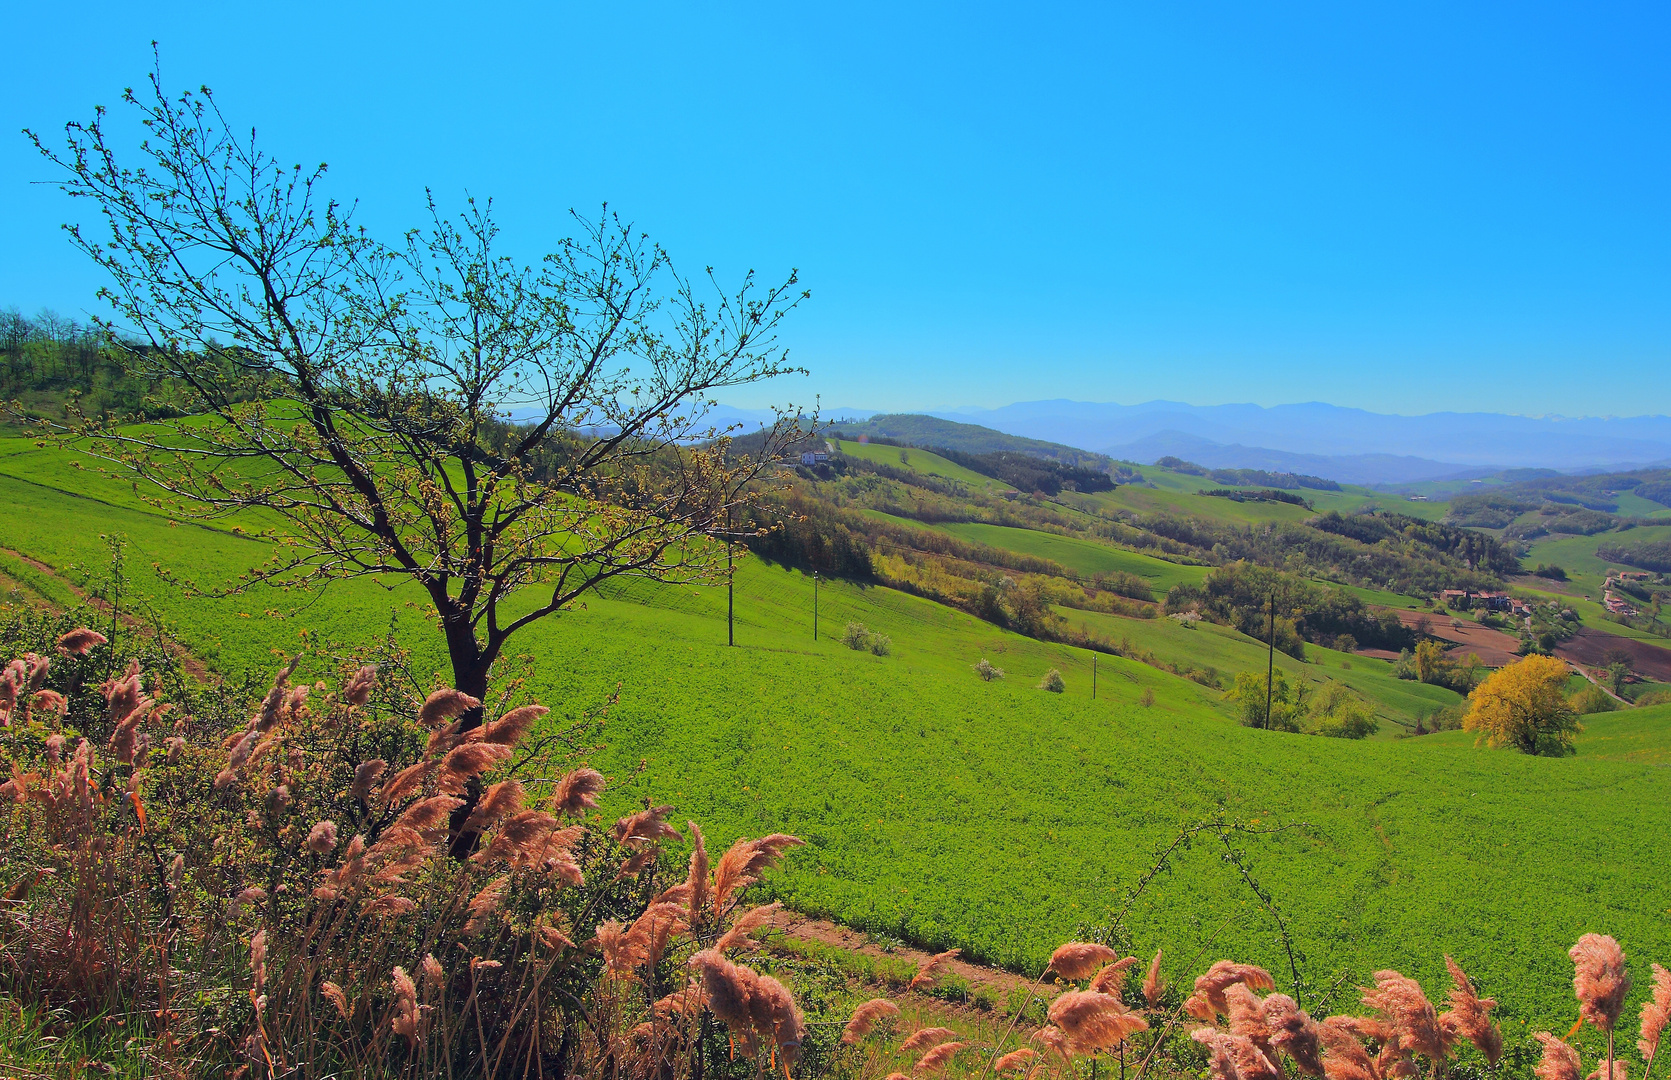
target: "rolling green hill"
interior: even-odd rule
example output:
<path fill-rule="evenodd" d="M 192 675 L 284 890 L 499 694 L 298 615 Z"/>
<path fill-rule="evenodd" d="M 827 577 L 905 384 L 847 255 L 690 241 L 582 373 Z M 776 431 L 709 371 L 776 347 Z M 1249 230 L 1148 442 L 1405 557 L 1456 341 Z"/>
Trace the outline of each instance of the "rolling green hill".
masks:
<path fill-rule="evenodd" d="M 1605 930 L 1624 940 L 1636 966 L 1671 956 L 1671 890 L 1659 868 L 1671 710 L 1592 719 L 1579 757 L 1557 761 L 1475 749 L 1467 737 L 1358 742 L 1253 731 L 1234 724 L 1214 691 L 1140 663 L 1100 656 L 1098 700 L 1090 700 L 1089 653 L 1012 634 L 952 609 L 887 588 L 828 582 L 820 592 L 820 640 L 812 640 L 812 584 L 803 574 L 746 561 L 737 581 L 738 648 L 725 647 L 724 591 L 624 585 L 534 629 L 518 643 L 533 694 L 565 713 L 592 706 L 621 684 L 598 764 L 621 783 L 608 797 L 617 810 L 653 796 L 706 825 L 714 842 L 781 829 L 808 839 L 771 883 L 781 898 L 804 911 L 1034 971 L 1056 943 L 1104 923 L 1179 828 L 1215 816 L 1282 831 L 1232 837 L 1291 929 L 1308 986 L 1357 986 L 1377 967 L 1395 966 L 1440 990 L 1448 951 L 1500 1000 L 1510 1039 L 1571 1020 L 1569 945 L 1582 931 Z M 273 668 L 273 648 L 296 649 L 301 631 L 361 642 L 393 628 L 423 671 L 441 666 L 439 644 L 411 590 L 342 581 L 313 596 L 260 593 L 223 600 L 187 597 L 159 580 L 154 564 L 221 580 L 261 558 L 265 545 L 236 533 L 237 521 L 201 528 L 149 512 L 129 485 L 69 468 L 62 456 L 15 442 L 0 459 L 0 546 L 44 564 L 45 570 L 9 557 L 0 569 L 47 589 L 89 584 L 107 567 L 106 537 L 124 537 L 133 597 L 146 596 L 196 654 L 223 671 Z M 1273 920 L 1224 861 L 1219 839 L 1202 836 L 1129 909 L 1137 948 L 1248 959 L 1290 978 Z M 1226 671 L 1258 653 L 1258 644 L 1224 629 L 1108 617 L 1148 646 L 1221 657 Z M 1369 695 L 1432 691 L 1387 678 L 1376 663 L 1317 649 L 1307 670 L 1352 682 Z M 892 656 L 853 652 L 837 640 L 850 619 L 892 636 Z M 1032 688 L 1047 667 L 1063 671 L 1069 691 L 1055 696 Z M 982 656 L 1009 671 L 1007 679 L 983 684 L 970 669 Z"/>

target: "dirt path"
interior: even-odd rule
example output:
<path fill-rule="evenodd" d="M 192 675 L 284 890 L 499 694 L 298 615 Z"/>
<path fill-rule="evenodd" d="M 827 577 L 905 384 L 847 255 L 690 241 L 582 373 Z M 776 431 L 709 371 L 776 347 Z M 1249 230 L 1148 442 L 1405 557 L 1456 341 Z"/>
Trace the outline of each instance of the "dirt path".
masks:
<path fill-rule="evenodd" d="M 106 601 L 90 595 L 83 589 L 67 580 L 48 564 L 13 549 L 0 548 L 0 551 L 22 562 L 38 572 L 53 578 L 79 599 L 101 613 L 110 614 L 111 608 Z M 164 638 L 163 645 L 178 661 L 187 674 L 199 682 L 211 682 L 211 674 L 208 668 L 175 640 Z M 130 613 L 124 613 L 119 617 L 123 625 L 134 632 L 146 636 L 155 636 L 155 628 Z"/>
<path fill-rule="evenodd" d="M 905 945 L 897 945 L 888 950 L 873 943 L 868 935 L 822 919 L 815 919 L 784 908 L 773 913 L 770 925 L 789 936 L 875 958 L 886 958 L 919 965 L 933 954 Z M 948 962 L 944 969 L 962 978 L 972 989 L 987 989 L 1000 1002 L 1007 1000 L 1012 991 L 1026 992 L 1034 987 L 1034 980 L 1001 969 L 966 962 L 959 959 Z M 1062 989 L 1053 979 L 1038 985 L 1035 992 L 1046 1001 L 1053 1000 Z"/>

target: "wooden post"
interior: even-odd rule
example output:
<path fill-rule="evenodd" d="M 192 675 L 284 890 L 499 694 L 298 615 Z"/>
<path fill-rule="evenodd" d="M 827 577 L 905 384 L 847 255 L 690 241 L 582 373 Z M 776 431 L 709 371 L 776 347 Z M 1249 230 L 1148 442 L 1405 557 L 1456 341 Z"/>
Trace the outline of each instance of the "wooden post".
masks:
<path fill-rule="evenodd" d="M 1097 654 L 1093 651 L 1093 701 L 1097 696 Z"/>
<path fill-rule="evenodd" d="M 731 529 L 731 512 L 728 508 L 727 523 L 727 534 L 726 543 L 727 547 L 728 623 L 728 646 L 734 647 L 734 579 L 733 556 L 730 537 Z"/>
<path fill-rule="evenodd" d="M 815 569 L 814 574 L 814 590 L 815 594 L 814 617 L 814 637 L 815 643 L 818 639 L 818 634 L 819 574 Z"/>

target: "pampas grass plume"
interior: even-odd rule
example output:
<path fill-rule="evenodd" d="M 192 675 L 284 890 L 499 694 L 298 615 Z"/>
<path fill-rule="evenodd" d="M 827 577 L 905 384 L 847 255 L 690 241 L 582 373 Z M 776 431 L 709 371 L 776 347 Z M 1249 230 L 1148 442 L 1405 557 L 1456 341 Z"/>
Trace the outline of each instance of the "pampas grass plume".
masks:
<path fill-rule="evenodd" d="M 1032 1063 L 1038 1056 L 1037 1052 L 1029 1048 L 1021 1048 L 997 1058 L 993 1065 L 994 1072 L 1004 1072 L 1024 1068 Z"/>
<path fill-rule="evenodd" d="M 1625 956 L 1617 941 L 1610 936 L 1591 933 L 1582 936 L 1568 952 L 1575 965 L 1574 988 L 1583 1019 L 1605 1032 L 1611 1032 L 1621 1011 L 1630 982 L 1625 966 Z"/>
<path fill-rule="evenodd" d="M 70 631 L 59 637 L 57 645 L 68 656 L 83 656 L 93 648 L 106 643 L 108 639 L 103 635 L 84 626 Z"/>
<path fill-rule="evenodd" d="M 933 986 L 939 980 L 940 974 L 945 965 L 960 955 L 962 950 L 954 948 L 927 958 L 920 963 L 917 971 L 909 982 L 909 989 L 915 990 Z"/>
<path fill-rule="evenodd" d="M 334 822 L 329 820 L 323 820 L 316 823 L 309 832 L 306 842 L 307 849 L 315 853 L 324 854 L 334 850 L 338 842 L 337 828 Z"/>
<path fill-rule="evenodd" d="M 1651 1066 L 1663 1033 L 1671 1017 L 1671 971 L 1657 964 L 1652 964 L 1652 996 L 1641 1006 L 1641 1026 L 1638 1047 L 1643 1057 Z"/>
<path fill-rule="evenodd" d="M 1050 959 L 1049 969 L 1067 980 L 1076 982 L 1090 976 L 1103 965 L 1118 958 L 1118 952 L 1104 944 L 1075 941 L 1064 944 L 1055 950 Z"/>
<path fill-rule="evenodd" d="M 596 798 L 605 788 L 605 777 L 600 772 L 588 767 L 580 767 L 566 774 L 557 785 L 552 804 L 555 812 L 569 816 L 577 816 L 599 808 Z"/>
<path fill-rule="evenodd" d="M 942 1043 L 934 1047 L 922 1056 L 914 1066 L 914 1072 L 920 1075 L 931 1075 L 944 1069 L 955 1055 L 969 1044 L 959 1041 Z"/>
<path fill-rule="evenodd" d="M 844 1044 L 851 1044 L 857 1042 L 869 1034 L 879 1022 L 898 1017 L 901 1011 L 897 1005 L 884 998 L 875 998 L 861 1004 L 855 1010 L 843 1031 L 840 1041 Z"/>
<path fill-rule="evenodd" d="M 958 1032 L 944 1027 L 928 1027 L 918 1029 L 900 1043 L 899 1050 L 902 1052 L 911 1053 L 931 1048 L 958 1038 Z"/>
<path fill-rule="evenodd" d="M 377 667 L 373 664 L 367 664 L 360 667 L 342 691 L 342 699 L 350 705 L 356 707 L 365 706 L 376 684 Z"/>
<path fill-rule="evenodd" d="M 547 707 L 539 705 L 526 705 L 510 711 L 497 720 L 478 729 L 470 735 L 472 740 L 509 746 L 515 746 L 535 720 L 549 712 Z"/>
<path fill-rule="evenodd" d="M 1543 1047 L 1541 1062 L 1532 1070 L 1539 1080 L 1581 1080 L 1581 1062 L 1577 1051 L 1571 1046 L 1547 1032 L 1538 1032 L 1533 1035 Z"/>
<path fill-rule="evenodd" d="M 336 1009 L 343 1020 L 348 1020 L 350 1013 L 350 1007 L 346 994 L 338 984 L 328 981 L 323 981 L 320 986 L 321 995 L 329 1001 Z"/>
<path fill-rule="evenodd" d="M 1142 992 L 1147 1003 L 1152 1007 L 1156 1007 L 1164 995 L 1167 987 L 1161 975 L 1162 952 L 1158 949 L 1147 970 L 1142 985 Z"/>
<path fill-rule="evenodd" d="M 420 708 L 418 720 L 421 725 L 431 729 L 468 711 L 479 707 L 481 703 L 477 698 L 453 688 L 444 688 L 435 691 L 428 696 Z"/>

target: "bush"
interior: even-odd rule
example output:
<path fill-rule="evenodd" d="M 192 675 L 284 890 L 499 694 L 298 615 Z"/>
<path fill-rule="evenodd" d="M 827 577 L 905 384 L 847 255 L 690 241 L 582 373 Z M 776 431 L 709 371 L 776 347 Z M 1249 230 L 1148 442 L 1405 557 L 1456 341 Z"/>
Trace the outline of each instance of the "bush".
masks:
<path fill-rule="evenodd" d="M 982 680 L 988 682 L 1003 679 L 1006 674 L 1004 670 L 991 664 L 988 660 L 982 658 L 973 668 Z"/>
<path fill-rule="evenodd" d="M 869 647 L 870 631 L 860 622 L 853 621 L 847 623 L 842 641 L 847 647 L 856 651 L 863 651 Z"/>
<path fill-rule="evenodd" d="M 1572 696 L 1569 702 L 1571 708 L 1577 715 L 1587 715 L 1613 711 L 1618 708 L 1617 702 L 1598 686 L 1591 683 Z"/>
<path fill-rule="evenodd" d="M 1655 689 L 1641 693 L 1635 698 L 1634 703 L 1639 706 L 1650 706 L 1671 703 L 1671 689 Z"/>
<path fill-rule="evenodd" d="M 267 687 L 193 684 L 162 645 L 122 634 L 117 643 L 52 617 L 27 615 L 0 628 L 9 663 L 0 680 L 0 850 L 6 897 L 0 993 L 32 1014 L 44 1009 L 81 1021 L 123 1016 L 125 1044 L 140 1047 L 149 1075 L 277 1077 L 482 1075 L 484 1059 L 504 1062 L 497 1075 L 656 1075 L 689 1075 L 698 1055 L 723 1054 L 697 996 L 702 982 L 746 977 L 721 951 L 748 940 L 744 891 L 798 839 L 783 835 L 737 842 L 712 875 L 696 828 L 690 876 L 663 846 L 682 837 L 655 806 L 609 824 L 594 815 L 604 776 L 562 756 L 596 733 L 590 719 L 542 726 L 543 761 L 562 778 L 532 805 L 508 767 L 523 733 L 548 710 L 526 703 L 463 735 L 458 720 L 481 703 L 449 688 L 415 701 L 381 682 L 374 666 L 344 663 L 338 687 L 293 682 L 294 660 Z M 789 991 L 776 988 L 780 1020 L 748 1035 L 743 1053 L 815 1070 L 837 1032 L 807 1028 Z M 449 821 L 470 786 L 484 791 L 469 820 Z"/>
<path fill-rule="evenodd" d="M 1155 705 L 1155 695 L 1152 688 L 1145 688 L 1139 698 L 1139 704 L 1146 708 Z"/>
<path fill-rule="evenodd" d="M 1065 682 L 1059 670 L 1054 668 L 1046 672 L 1036 688 L 1055 693 L 1063 693 L 1065 689 Z"/>
<path fill-rule="evenodd" d="M 878 656 L 886 656 L 891 654 L 891 637 L 877 632 L 871 634 L 869 638 L 868 647 L 871 653 Z"/>
<path fill-rule="evenodd" d="M 1556 581 L 1567 581 L 1569 576 L 1566 570 L 1559 565 L 1539 563 L 1533 571 L 1533 575 Z"/>

